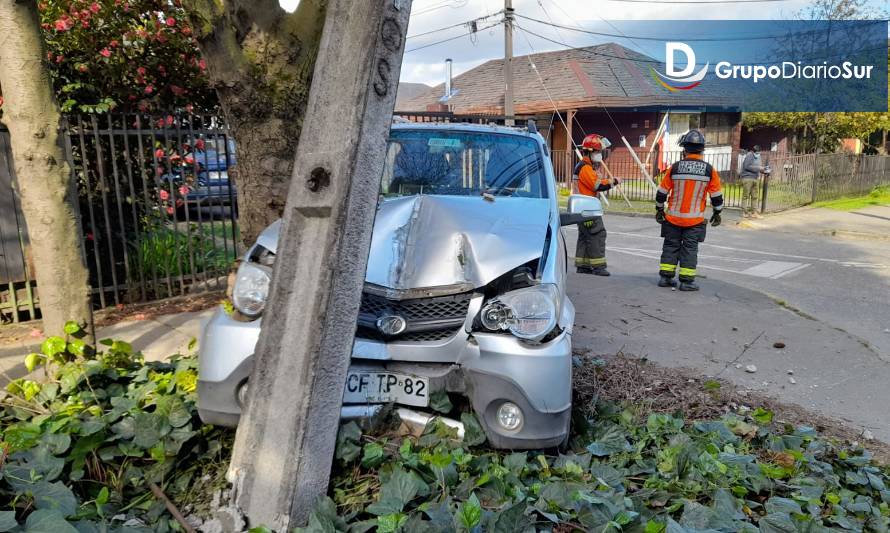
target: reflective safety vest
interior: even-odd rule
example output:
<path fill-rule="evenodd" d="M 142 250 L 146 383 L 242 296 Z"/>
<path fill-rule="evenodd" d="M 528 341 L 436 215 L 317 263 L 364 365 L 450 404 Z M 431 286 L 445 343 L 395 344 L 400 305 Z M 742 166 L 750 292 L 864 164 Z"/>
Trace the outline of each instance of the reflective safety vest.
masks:
<path fill-rule="evenodd" d="M 722 197 L 721 182 L 718 172 L 708 163 L 702 160 L 700 154 L 688 154 L 685 158 L 673 164 L 666 173 L 660 184 L 659 192 L 668 195 L 667 204 L 665 211 L 666 219 L 672 224 L 683 227 L 690 227 L 704 222 L 707 197 L 712 198 Z"/>
<path fill-rule="evenodd" d="M 573 169 L 573 178 L 578 181 L 578 193 L 590 196 L 597 196 L 598 191 L 604 191 L 610 189 L 610 182 L 608 178 L 599 179 L 591 161 L 588 157 L 584 157 Z"/>

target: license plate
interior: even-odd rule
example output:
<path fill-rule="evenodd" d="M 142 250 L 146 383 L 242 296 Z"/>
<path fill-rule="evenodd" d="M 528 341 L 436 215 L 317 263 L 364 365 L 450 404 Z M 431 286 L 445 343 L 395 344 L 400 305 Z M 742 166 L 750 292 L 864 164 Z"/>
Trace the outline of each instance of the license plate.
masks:
<path fill-rule="evenodd" d="M 428 406 L 429 400 L 429 385 L 427 379 L 415 376 L 388 372 L 364 371 L 357 370 L 348 372 L 343 401 L 345 403 L 388 403 L 392 402 L 407 405 L 422 407 Z"/>

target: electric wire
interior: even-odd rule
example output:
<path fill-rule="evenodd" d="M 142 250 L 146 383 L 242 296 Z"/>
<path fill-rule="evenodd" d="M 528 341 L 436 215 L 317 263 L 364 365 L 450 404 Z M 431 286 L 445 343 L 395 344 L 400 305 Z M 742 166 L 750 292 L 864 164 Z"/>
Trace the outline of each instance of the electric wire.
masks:
<path fill-rule="evenodd" d="M 499 11 L 462 22 L 428 31 L 412 35 L 407 36 L 406 39 L 412 39 L 440 32 L 458 27 L 470 25 L 470 24 L 488 19 L 503 13 L 503 11 Z"/>
<path fill-rule="evenodd" d="M 500 21 L 484 27 L 478 28 L 474 31 L 471 31 L 458 35 L 431 43 L 416 47 L 405 51 L 405 53 L 408 53 L 456 40 L 463 37 L 471 36 L 477 33 L 503 24 L 504 22 Z"/>
<path fill-rule="evenodd" d="M 516 13 L 514 16 L 546 26 L 553 26 L 571 31 L 583 33 L 601 37 L 624 38 L 631 40 L 635 39 L 661 42 L 670 40 L 675 37 L 639 36 L 629 36 L 604 19 L 603 20 L 619 33 L 618 34 L 591 30 L 579 26 L 573 27 L 555 23 L 551 18 L 549 22 Z M 829 32 L 831 28 L 779 34 L 742 35 L 726 37 L 701 37 L 683 36 L 683 42 L 729 42 L 755 40 L 763 40 L 782 39 Z M 886 21 L 875 21 L 876 24 L 886 24 Z"/>

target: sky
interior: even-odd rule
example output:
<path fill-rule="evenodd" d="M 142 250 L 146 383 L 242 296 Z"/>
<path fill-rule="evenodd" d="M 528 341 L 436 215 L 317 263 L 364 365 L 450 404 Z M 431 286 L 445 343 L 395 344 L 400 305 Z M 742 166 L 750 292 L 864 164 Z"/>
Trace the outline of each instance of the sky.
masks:
<path fill-rule="evenodd" d="M 471 36 L 460 36 L 470 32 L 466 25 L 423 36 L 414 36 L 429 31 L 457 24 L 504 9 L 502 0 L 414 0 L 408 31 L 408 40 L 400 78 L 401 82 L 417 82 L 435 86 L 444 81 L 444 59 L 452 58 L 454 77 L 490 59 L 503 57 L 504 49 L 503 27 L 499 25 Z M 571 27 L 616 34 L 633 36 L 632 30 L 622 31 L 622 21 L 641 20 L 760 19 L 790 19 L 802 8 L 809 4 L 810 0 L 784 0 L 760 3 L 691 5 L 685 4 L 630 3 L 611 0 L 513 0 L 516 14 Z M 517 18 L 514 39 L 514 55 L 556 50 L 564 47 L 522 31 L 523 27 L 547 38 L 573 46 L 588 46 L 612 41 L 654 57 L 663 57 L 663 43 L 630 39 L 595 36 Z M 480 29 L 500 20 L 501 16 L 477 22 Z M 886 10 L 887 0 L 873 0 L 870 4 Z M 686 31 L 695 31 L 685 27 L 677 27 L 678 38 Z M 456 36 L 462 37 L 440 44 L 428 45 Z M 756 29 L 756 22 L 752 22 L 752 29 Z"/>
<path fill-rule="evenodd" d="M 503 57 L 504 49 L 503 26 L 485 27 L 501 21 L 502 15 L 477 22 L 478 31 L 471 36 L 469 28 L 459 24 L 503 10 L 503 0 L 414 0 L 408 30 L 408 40 L 399 81 L 438 85 L 444 81 L 446 57 L 453 59 L 453 76 L 458 75 L 488 60 Z M 633 3 L 616 0 L 512 0 L 516 15 L 594 31 L 633 36 L 632 30 L 622 31 L 622 21 L 645 20 L 760 19 L 791 19 L 802 8 L 809 4 L 811 0 L 782 0 L 759 3 L 734 3 L 698 5 L 655 3 Z M 514 39 L 514 55 L 556 50 L 565 47 L 525 32 L 523 28 L 552 40 L 576 47 L 615 42 L 654 57 L 663 57 L 663 43 L 591 35 L 517 18 Z M 889 0 L 869 0 L 870 5 L 886 12 Z M 280 0 L 282 7 L 292 12 L 300 0 Z M 693 28 L 677 27 L 677 37 Z M 425 35 L 420 34 L 456 25 L 449 29 Z M 752 29 L 756 29 L 756 21 L 752 21 Z"/>

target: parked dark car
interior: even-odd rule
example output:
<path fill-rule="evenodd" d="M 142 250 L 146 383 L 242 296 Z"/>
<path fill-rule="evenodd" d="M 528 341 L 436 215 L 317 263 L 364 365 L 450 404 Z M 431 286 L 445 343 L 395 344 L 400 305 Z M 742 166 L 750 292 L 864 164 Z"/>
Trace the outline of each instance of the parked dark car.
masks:
<path fill-rule="evenodd" d="M 179 160 L 180 164 L 162 177 L 164 189 L 177 193 L 176 209 L 180 210 L 222 206 L 229 206 L 237 209 L 236 201 L 237 191 L 234 182 L 229 179 L 228 170 L 234 166 L 237 162 L 235 143 L 233 139 L 221 136 L 217 138 L 196 140 L 194 149 Z"/>

